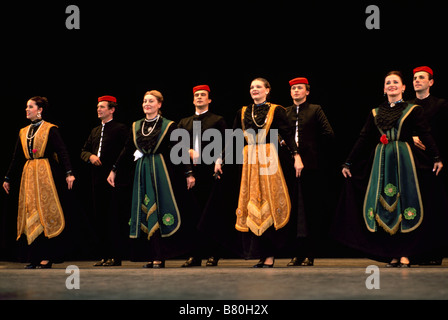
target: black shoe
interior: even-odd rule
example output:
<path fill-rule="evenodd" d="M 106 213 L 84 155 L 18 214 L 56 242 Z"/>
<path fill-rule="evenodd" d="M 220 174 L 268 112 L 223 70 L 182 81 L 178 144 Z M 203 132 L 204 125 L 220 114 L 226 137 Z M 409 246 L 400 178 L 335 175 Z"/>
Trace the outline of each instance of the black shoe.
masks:
<path fill-rule="evenodd" d="M 261 259 L 257 264 L 252 267 L 255 268 L 272 268 L 274 267 L 275 259 L 274 262 L 271 264 L 265 264 L 265 260 L 267 259 Z"/>
<path fill-rule="evenodd" d="M 411 264 L 409 263 L 405 263 L 407 264 L 403 263 L 400 262 L 398 266 L 396 267 L 405 268 L 410 268 L 411 266 Z"/>
<path fill-rule="evenodd" d="M 314 264 L 314 258 L 306 258 L 302 261 L 301 266 L 313 266 Z"/>
<path fill-rule="evenodd" d="M 153 268 L 153 262 L 150 262 L 144 265 L 143 264 L 143 268 Z"/>
<path fill-rule="evenodd" d="M 287 265 L 288 267 L 295 266 L 300 266 L 303 260 L 298 258 L 299 257 L 295 257 L 290 260 L 290 261 Z"/>
<path fill-rule="evenodd" d="M 219 258 L 211 257 L 207 260 L 206 265 L 207 266 L 217 266 L 218 264 Z"/>
<path fill-rule="evenodd" d="M 101 260 L 97 262 L 92 266 L 103 266 L 106 261 L 106 259 L 101 259 Z"/>
<path fill-rule="evenodd" d="M 122 265 L 121 260 L 109 259 L 101 265 L 106 266 L 120 266 Z"/>
<path fill-rule="evenodd" d="M 190 257 L 181 267 L 190 267 L 201 266 L 202 260 L 194 257 Z"/>
<path fill-rule="evenodd" d="M 36 269 L 37 265 L 35 264 L 31 263 L 27 265 L 23 268 L 28 269 Z"/>
<path fill-rule="evenodd" d="M 165 268 L 165 262 L 163 259 L 162 261 L 158 263 L 154 263 L 153 261 L 152 266 L 152 268 L 156 269 L 161 268 Z"/>
<path fill-rule="evenodd" d="M 399 261 L 395 262 L 391 262 L 386 265 L 387 268 L 391 268 L 392 266 L 392 268 L 399 267 L 400 263 Z"/>

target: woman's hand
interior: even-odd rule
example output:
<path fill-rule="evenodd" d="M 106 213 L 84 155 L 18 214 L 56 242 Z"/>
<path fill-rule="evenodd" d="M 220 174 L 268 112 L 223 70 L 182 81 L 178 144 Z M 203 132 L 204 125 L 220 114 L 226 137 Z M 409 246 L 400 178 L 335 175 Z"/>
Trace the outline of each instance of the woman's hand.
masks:
<path fill-rule="evenodd" d="M 113 187 L 115 187 L 115 181 L 116 173 L 113 171 L 111 171 L 107 179 L 107 182 Z"/>
<path fill-rule="evenodd" d="M 5 181 L 4 183 L 3 181 L 3 187 L 6 193 L 9 194 L 10 188 L 10 183 Z"/>
<path fill-rule="evenodd" d="M 349 168 L 345 168 L 345 166 L 342 170 L 342 175 L 343 173 L 344 178 L 350 177 L 351 179 L 352 175 L 351 172 Z"/>
<path fill-rule="evenodd" d="M 435 172 L 437 177 L 438 173 L 439 174 L 443 167 L 443 164 L 440 160 L 439 162 L 436 162 L 434 163 L 433 172 Z"/>

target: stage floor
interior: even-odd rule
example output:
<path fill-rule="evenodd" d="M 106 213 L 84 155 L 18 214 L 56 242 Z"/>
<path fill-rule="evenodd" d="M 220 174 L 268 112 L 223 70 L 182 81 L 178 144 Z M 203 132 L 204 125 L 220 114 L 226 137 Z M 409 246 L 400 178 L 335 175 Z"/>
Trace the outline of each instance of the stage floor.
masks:
<path fill-rule="evenodd" d="M 289 259 L 277 259 L 273 269 L 254 269 L 250 267 L 258 261 L 253 260 L 221 259 L 218 267 L 205 267 L 205 259 L 202 267 L 180 268 L 184 260 L 167 260 L 165 269 L 142 269 L 143 262 L 123 261 L 122 267 L 93 267 L 94 261 L 70 261 L 60 264 L 55 264 L 52 269 L 42 270 L 24 270 L 24 263 L 0 262 L 0 299 L 19 300 L 71 300 L 75 299 L 92 300 L 139 300 L 143 299 L 156 300 L 285 300 L 327 300 L 414 299 L 433 300 L 448 299 L 448 262 L 446 258 L 441 266 L 413 266 L 409 268 L 385 268 L 383 263 L 368 259 L 316 258 L 314 267 L 286 267 Z M 66 269 L 69 265 L 79 267 L 79 273 L 73 273 Z M 79 289 L 68 289 L 67 286 L 72 287 L 79 283 Z M 369 284 L 380 288 L 368 289 Z M 367 269 L 371 265 L 379 268 Z"/>

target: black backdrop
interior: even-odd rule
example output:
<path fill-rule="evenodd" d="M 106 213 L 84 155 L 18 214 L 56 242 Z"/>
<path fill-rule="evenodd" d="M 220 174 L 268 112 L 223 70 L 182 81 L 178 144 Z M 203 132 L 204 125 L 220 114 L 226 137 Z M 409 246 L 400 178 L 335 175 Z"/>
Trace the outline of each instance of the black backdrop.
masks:
<path fill-rule="evenodd" d="M 331 160 L 338 164 L 342 162 L 357 136 L 370 109 L 383 101 L 383 77 L 389 70 L 401 70 L 405 75 L 407 87 L 405 98 L 413 98 L 412 69 L 423 64 L 432 67 L 435 73 L 435 85 L 431 93 L 440 97 L 448 97 L 448 68 L 445 39 L 448 6 L 441 3 L 396 1 L 382 2 L 346 2 L 265 1 L 215 2 L 170 1 L 166 2 L 148 1 L 85 2 L 41 1 L 32 4 L 19 2 L 2 6 L 1 28 L 2 58 L 1 68 L 2 152 L 0 170 L 6 172 L 19 129 L 27 124 L 24 111 L 27 99 L 35 95 L 47 96 L 51 106 L 43 113 L 48 121 L 58 124 L 70 151 L 77 175 L 78 190 L 87 183 L 88 175 L 79 158 L 80 150 L 91 129 L 99 123 L 96 117 L 96 98 L 107 93 L 118 97 L 119 107 L 115 118 L 128 124 L 142 117 L 141 102 L 146 90 L 157 89 L 166 97 L 162 109 L 165 117 L 176 121 L 193 113 L 192 86 L 208 83 L 212 91 L 212 109 L 225 117 L 230 126 L 237 110 L 243 105 L 251 102 L 248 88 L 253 77 L 265 77 L 272 85 L 271 101 L 286 106 L 291 104 L 288 80 L 303 75 L 310 80 L 311 88 L 310 102 L 321 104 L 337 135 L 337 148 Z M 15 232 L 15 213 L 5 211 L 6 197 L 1 191 L 0 229 L 2 242 L 0 257 L 9 256 Z M 80 8 L 80 30 L 67 30 L 65 8 L 72 3 Z M 372 3 L 380 8 L 380 30 L 368 30 L 364 24 L 368 16 L 364 11 Z M 339 182 L 335 181 L 334 189 L 337 195 Z"/>

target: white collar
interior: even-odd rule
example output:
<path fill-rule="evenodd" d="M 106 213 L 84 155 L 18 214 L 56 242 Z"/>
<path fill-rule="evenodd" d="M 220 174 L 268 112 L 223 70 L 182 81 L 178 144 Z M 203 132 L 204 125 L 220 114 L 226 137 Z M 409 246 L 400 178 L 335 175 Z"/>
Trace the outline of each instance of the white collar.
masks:
<path fill-rule="evenodd" d="M 196 110 L 195 113 L 196 115 L 200 115 L 204 114 L 209 111 L 208 109 L 204 111 L 200 113 L 199 114 Z"/>

